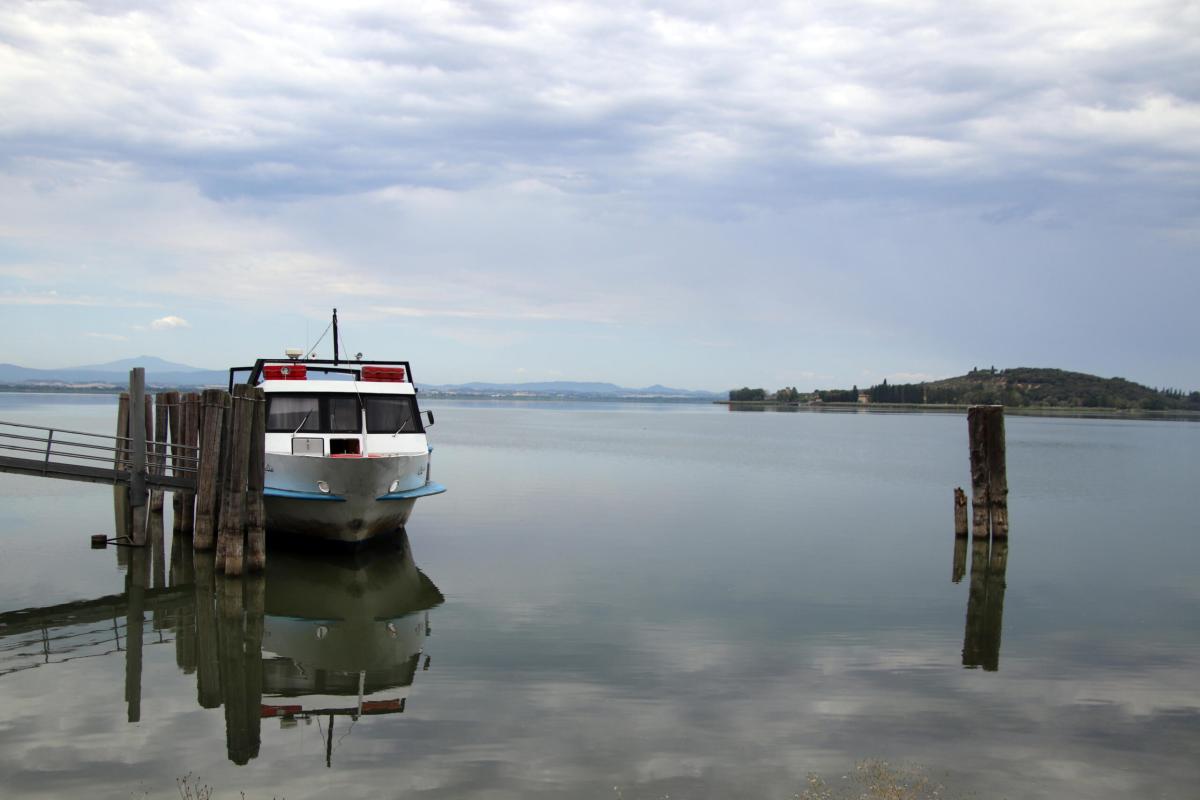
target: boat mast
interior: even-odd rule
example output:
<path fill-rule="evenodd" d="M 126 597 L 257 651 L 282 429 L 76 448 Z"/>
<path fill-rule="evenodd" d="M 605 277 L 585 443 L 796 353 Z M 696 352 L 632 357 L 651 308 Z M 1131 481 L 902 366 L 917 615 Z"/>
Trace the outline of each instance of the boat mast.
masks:
<path fill-rule="evenodd" d="M 338 331 L 337 310 L 335 307 L 333 310 L 332 326 L 333 330 L 334 360 L 336 366 L 339 362 L 339 338 Z"/>

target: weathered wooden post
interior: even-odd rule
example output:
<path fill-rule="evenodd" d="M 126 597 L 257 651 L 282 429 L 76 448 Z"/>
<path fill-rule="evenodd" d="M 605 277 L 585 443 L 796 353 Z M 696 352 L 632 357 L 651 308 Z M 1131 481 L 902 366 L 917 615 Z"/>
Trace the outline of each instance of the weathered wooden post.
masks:
<path fill-rule="evenodd" d="M 166 564 L 164 523 L 162 511 L 147 510 L 147 543 L 151 549 L 152 557 L 151 563 L 152 587 L 157 589 L 166 587 Z"/>
<path fill-rule="evenodd" d="M 242 574 L 243 568 L 247 475 L 250 452 L 252 400 L 248 396 L 252 388 L 245 384 L 239 384 L 234 387 L 231 413 L 230 438 L 228 452 L 229 483 L 222 509 L 219 532 L 217 565 L 228 577 Z"/>
<path fill-rule="evenodd" d="M 118 407 L 114 464 L 114 469 L 121 471 L 127 469 L 127 464 L 129 449 L 129 438 L 130 400 L 128 392 L 122 392 L 118 399 Z"/>
<path fill-rule="evenodd" d="M 1006 466 L 1006 441 L 1004 411 L 1002 406 L 991 406 L 989 411 L 987 431 L 988 492 L 991 533 L 993 539 L 1006 540 L 1008 535 L 1008 490 Z"/>
<path fill-rule="evenodd" d="M 199 437 L 200 395 L 194 392 L 181 395 L 182 417 L 182 434 L 184 449 L 185 463 L 189 470 L 185 475 L 196 481 L 198 463 L 196 449 Z M 182 532 L 193 533 L 196 499 L 195 490 L 183 490 L 179 492 L 182 498 Z"/>
<path fill-rule="evenodd" d="M 989 505 L 987 493 L 986 424 L 985 406 L 972 406 L 967 410 L 972 494 L 972 522 L 971 531 L 973 539 L 988 539 L 990 531 Z"/>
<path fill-rule="evenodd" d="M 251 405 L 251 417 L 246 506 L 246 567 L 248 571 L 257 572 L 265 569 L 266 547 L 264 492 L 265 462 L 265 423 L 266 409 L 265 392 L 261 387 L 255 387 L 250 390 L 247 400 Z"/>
<path fill-rule="evenodd" d="M 225 422 L 225 391 L 218 389 L 208 389 L 203 392 L 203 423 L 200 435 L 200 459 L 197 474 L 196 517 L 193 544 L 196 550 L 206 551 L 213 549 L 216 539 L 216 525 L 218 514 L 220 464 L 223 457 L 222 446 L 222 429 Z"/>
<path fill-rule="evenodd" d="M 968 534 L 968 523 L 967 500 L 965 493 L 961 487 L 954 488 L 954 503 L 955 537 L 966 537 Z"/>
<path fill-rule="evenodd" d="M 154 434 L 152 438 L 155 443 L 154 450 L 154 470 L 156 475 L 166 475 L 166 463 L 167 443 L 170 439 L 168 427 L 168 407 L 165 393 L 158 393 L 155 397 L 154 420 Z M 163 496 L 164 492 L 162 488 L 156 488 L 151 490 L 149 503 L 151 511 L 163 511 Z"/>
<path fill-rule="evenodd" d="M 972 538 L 1008 538 L 1006 455 L 1003 405 L 986 406 L 971 406 L 968 410 L 968 424 L 972 488 Z"/>
<path fill-rule="evenodd" d="M 183 464 L 181 459 L 184 454 L 181 447 L 182 441 L 182 412 L 180 406 L 180 392 L 171 391 L 161 394 L 167 409 L 169 436 L 171 454 L 170 459 L 172 475 L 177 476 L 181 475 L 180 468 Z M 172 489 L 173 532 L 180 533 L 182 522 L 182 497 L 178 490 Z"/>
<path fill-rule="evenodd" d="M 146 509 L 147 501 L 146 478 L 147 454 L 145 404 L 145 368 L 135 367 L 130 370 L 129 383 L 129 404 L 130 414 L 129 423 L 131 443 L 130 466 L 130 505 L 133 513 L 132 526 L 132 543 L 141 547 L 146 541 Z"/>

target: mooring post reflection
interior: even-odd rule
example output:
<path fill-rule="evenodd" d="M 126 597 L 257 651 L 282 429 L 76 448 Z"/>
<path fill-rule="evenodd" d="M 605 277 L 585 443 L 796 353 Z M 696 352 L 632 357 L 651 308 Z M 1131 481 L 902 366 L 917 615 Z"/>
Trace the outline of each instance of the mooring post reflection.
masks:
<path fill-rule="evenodd" d="M 960 583 L 965 574 L 966 568 L 966 560 L 968 539 L 964 536 L 960 537 L 956 536 L 954 544 L 954 552 L 952 570 L 952 582 L 956 584 Z"/>
<path fill-rule="evenodd" d="M 221 701 L 224 709 L 228 758 L 235 764 L 246 764 L 257 752 L 257 747 L 251 747 L 251 740 L 258 740 L 258 717 L 253 720 L 255 731 L 252 736 L 248 708 L 247 679 L 248 661 L 259 662 L 258 651 L 247 653 L 245 647 L 244 622 L 243 582 L 240 577 L 218 576 L 216 582 Z"/>
<path fill-rule="evenodd" d="M 222 693 L 221 688 L 218 649 L 217 617 L 215 607 L 215 568 L 211 559 L 202 555 L 194 561 L 195 582 L 194 587 L 196 631 L 194 651 L 196 655 L 197 703 L 204 708 L 216 708 L 220 705 Z M 182 539 L 190 539 L 187 535 L 181 534 Z"/>
<path fill-rule="evenodd" d="M 193 600 L 173 610 L 171 626 L 174 633 L 174 641 L 176 664 L 186 675 L 195 672 L 197 664 L 196 653 L 196 604 L 194 600 L 195 573 L 191 547 L 187 537 L 181 534 L 173 534 L 168 578 L 170 587 L 185 591 Z"/>
<path fill-rule="evenodd" d="M 986 540 L 975 539 L 972 543 L 971 573 L 962 658 L 963 667 L 980 668 L 986 671 L 997 671 L 1001 641 L 1003 608 L 1006 585 L 1006 572 L 1008 545 L 1006 541 L 995 539 L 990 543 Z"/>
<path fill-rule="evenodd" d="M 125 583 L 126 593 L 125 656 L 125 698 L 127 705 L 127 720 L 132 723 L 140 721 L 141 707 L 141 682 L 143 657 L 145 594 L 148 583 L 150 566 L 150 555 L 144 547 L 129 548 L 129 563 Z"/>

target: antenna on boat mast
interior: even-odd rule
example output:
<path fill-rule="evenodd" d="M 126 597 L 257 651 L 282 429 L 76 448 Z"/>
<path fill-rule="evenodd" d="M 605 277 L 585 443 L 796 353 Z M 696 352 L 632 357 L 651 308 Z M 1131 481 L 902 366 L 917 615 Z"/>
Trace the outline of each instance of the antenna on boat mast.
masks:
<path fill-rule="evenodd" d="M 339 337 L 338 332 L 337 309 L 334 307 L 332 321 L 334 353 L 334 363 L 336 366 L 339 362 Z"/>

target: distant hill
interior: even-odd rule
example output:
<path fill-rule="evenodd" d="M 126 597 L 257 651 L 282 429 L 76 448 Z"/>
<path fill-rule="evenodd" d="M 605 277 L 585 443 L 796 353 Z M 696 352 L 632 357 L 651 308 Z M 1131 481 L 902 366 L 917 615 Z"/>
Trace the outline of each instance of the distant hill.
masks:
<path fill-rule="evenodd" d="M 130 369 L 138 365 L 146 368 L 146 378 L 148 386 L 161 387 L 190 387 L 227 385 L 228 371 L 208 370 L 171 362 L 152 356 L 140 356 L 100 364 L 52 369 L 29 368 L 11 364 L 0 364 L 0 384 L 22 386 L 30 388 L 51 388 L 80 385 L 102 385 L 127 386 Z"/>
<path fill-rule="evenodd" d="M 153 387 L 181 387 L 226 386 L 228 379 L 228 370 L 208 370 L 171 362 L 152 356 L 141 356 L 100 364 L 54 369 L 38 369 L 0 363 L 0 384 L 18 388 L 44 390 L 115 387 L 128 386 L 129 370 L 137 365 L 145 368 L 147 385 Z M 499 383 L 476 382 L 448 385 L 418 384 L 422 390 L 452 396 L 520 396 L 624 399 L 643 398 L 710 399 L 717 397 L 714 393 L 673 388 L 657 385 L 641 388 L 622 387 L 612 383 L 592 382 L 551 381 L 553 382 Z"/>
<path fill-rule="evenodd" d="M 885 381 L 866 390 L 872 403 L 935 404 L 1001 404 L 1012 407 L 1049 407 L 1160 410 L 1200 410 L 1200 390 L 1189 393 L 1172 389 L 1154 389 L 1119 377 L 1109 378 L 1058 369 L 1021 367 L 1001 370 L 973 370 L 965 375 L 936 381 L 911 384 L 889 384 Z M 855 402 L 857 395 L 850 390 L 830 390 L 817 393 L 826 402 Z"/>

